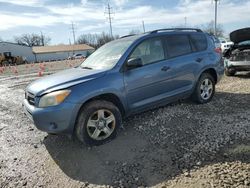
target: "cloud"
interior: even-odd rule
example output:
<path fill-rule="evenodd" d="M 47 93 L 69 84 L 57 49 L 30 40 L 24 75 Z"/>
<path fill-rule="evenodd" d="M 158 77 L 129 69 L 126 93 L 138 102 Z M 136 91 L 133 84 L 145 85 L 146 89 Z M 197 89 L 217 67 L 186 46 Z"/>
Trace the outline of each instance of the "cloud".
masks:
<path fill-rule="evenodd" d="M 37 0 L 0 0 L 1 3 L 8 3 L 16 5 L 29 6 L 34 7 L 38 6 L 42 6 L 43 5 L 43 1 Z"/>
<path fill-rule="evenodd" d="M 111 0 L 111 3 L 115 3 L 115 5 L 123 7 L 116 11 L 113 21 L 113 26 L 118 29 L 120 28 L 127 30 L 140 27 L 143 19 L 147 28 L 149 26 L 151 28 L 166 27 L 170 27 L 184 24 L 184 17 L 187 17 L 187 22 L 188 26 L 192 26 L 204 24 L 214 19 L 214 4 L 212 4 L 210 0 L 205 1 L 203 0 L 198 1 L 196 0 L 180 0 L 177 6 L 171 8 L 165 8 L 158 6 L 146 5 L 136 6 L 129 9 L 125 7 L 129 0 Z M 108 24 L 104 14 L 104 1 L 92 1 L 82 0 L 80 4 L 45 5 L 42 6 L 48 12 L 32 13 L 27 12 L 25 13 L 18 13 L 5 11 L 0 13 L 0 23 L 1 25 L 0 30 L 5 30 L 20 26 L 31 26 L 40 27 L 61 24 L 70 24 L 72 20 L 79 26 L 78 31 L 91 32 L 98 30 L 102 30 L 106 29 Z M 249 17 L 250 1 L 243 1 L 240 3 L 233 2 L 229 0 L 223 0 L 219 5 L 218 23 L 223 24 L 233 24 L 241 22 L 248 23 L 249 25 Z M 21 1 L 15 0 L 8 0 L 9 3 L 16 4 L 21 4 L 29 6 L 39 6 L 42 4 L 37 0 L 25 0 Z M 8 2 L 4 0 L 0 0 L 0 2 Z"/>
<path fill-rule="evenodd" d="M 87 0 L 81 0 L 81 4 L 84 5 L 87 3 Z"/>
<path fill-rule="evenodd" d="M 49 15 L 31 14 L 21 16 L 17 15 L 12 15 L 4 14 L 0 13 L 0 17 L 1 17 L 0 21 L 0 25 L 3 26 L 0 28 L 0 32 L 2 29 L 2 31 L 10 29 L 15 27 L 24 26 L 29 26 L 40 27 L 52 25 L 61 21 L 59 18 Z"/>
<path fill-rule="evenodd" d="M 112 0 L 112 4 L 113 2 L 116 6 L 121 7 L 128 3 L 128 0 Z"/>

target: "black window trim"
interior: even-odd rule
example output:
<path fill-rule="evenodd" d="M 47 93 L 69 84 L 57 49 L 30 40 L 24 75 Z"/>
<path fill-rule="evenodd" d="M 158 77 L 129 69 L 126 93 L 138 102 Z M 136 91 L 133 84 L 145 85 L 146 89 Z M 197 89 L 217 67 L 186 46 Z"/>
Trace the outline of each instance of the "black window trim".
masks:
<path fill-rule="evenodd" d="M 206 51 L 208 48 L 208 40 L 206 35 L 202 34 L 194 33 L 196 34 L 189 34 L 190 43 L 192 44 L 191 47 L 193 46 L 194 47 L 193 51 L 194 53 Z M 192 35 L 203 35 L 205 37 L 206 43 L 206 48 L 203 50 L 196 50 L 197 46 L 196 48 L 193 40 L 191 36 Z"/>
<path fill-rule="evenodd" d="M 139 42 L 132 50 L 128 55 L 125 60 L 122 67 L 122 72 L 126 72 L 127 71 L 136 69 L 144 67 L 150 65 L 161 62 L 167 60 L 167 56 L 165 48 L 164 40 L 163 37 L 165 36 L 156 36 L 152 37 L 146 38 Z M 127 68 L 126 64 L 130 56 L 139 45 L 147 40 L 156 39 L 159 38 L 162 44 L 164 54 L 164 58 L 162 60 L 158 60 L 151 63 L 146 64 L 140 67 L 133 68 L 131 69 L 127 69 Z"/>
<path fill-rule="evenodd" d="M 167 60 L 169 60 L 180 57 L 181 56 L 188 55 L 194 53 L 194 51 L 193 51 L 189 36 L 189 34 L 185 34 L 181 33 L 182 34 L 176 34 L 166 35 L 163 37 L 167 37 L 163 40 L 165 41 L 164 44 L 166 46 L 167 56 L 168 54 L 167 58 L 168 56 Z M 189 43 L 191 51 L 187 53 L 171 57 L 169 55 L 167 44 L 167 39 L 165 39 L 169 36 L 174 36 L 172 35 L 177 36 L 187 36 Z"/>

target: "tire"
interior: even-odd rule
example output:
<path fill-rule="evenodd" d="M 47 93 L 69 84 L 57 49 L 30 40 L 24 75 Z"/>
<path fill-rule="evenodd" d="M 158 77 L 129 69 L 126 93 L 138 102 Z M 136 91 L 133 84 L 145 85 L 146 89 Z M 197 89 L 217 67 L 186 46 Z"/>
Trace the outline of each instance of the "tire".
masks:
<path fill-rule="evenodd" d="M 236 70 L 232 68 L 225 68 L 225 75 L 228 76 L 234 76 L 236 74 Z"/>
<path fill-rule="evenodd" d="M 200 104 L 202 104 L 207 103 L 211 101 L 214 95 L 215 91 L 215 80 L 213 76 L 211 74 L 207 73 L 203 73 L 200 77 L 197 83 L 194 91 L 192 95 L 192 100 L 197 103 Z"/>
<path fill-rule="evenodd" d="M 118 130 L 121 124 L 122 120 L 121 114 L 118 108 L 112 103 L 107 101 L 101 100 L 96 100 L 90 102 L 83 106 L 82 110 L 79 113 L 77 120 L 75 132 L 76 136 L 80 142 L 85 143 L 90 146 L 99 145 L 103 144 L 115 138 L 117 134 L 117 130 Z"/>

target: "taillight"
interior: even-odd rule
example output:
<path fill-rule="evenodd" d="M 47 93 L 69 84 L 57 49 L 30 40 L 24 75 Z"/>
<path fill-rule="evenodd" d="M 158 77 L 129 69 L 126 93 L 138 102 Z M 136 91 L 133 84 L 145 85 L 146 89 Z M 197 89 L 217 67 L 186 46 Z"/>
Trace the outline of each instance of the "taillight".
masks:
<path fill-rule="evenodd" d="M 219 47 L 218 47 L 214 49 L 216 53 L 222 53 L 222 49 Z"/>

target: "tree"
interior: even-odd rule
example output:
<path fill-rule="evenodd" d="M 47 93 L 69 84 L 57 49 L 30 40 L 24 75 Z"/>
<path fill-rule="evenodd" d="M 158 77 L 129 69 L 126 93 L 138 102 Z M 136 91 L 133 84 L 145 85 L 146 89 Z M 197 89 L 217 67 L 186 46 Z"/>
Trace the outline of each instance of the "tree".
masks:
<path fill-rule="evenodd" d="M 20 36 L 18 36 L 14 37 L 14 41 L 19 44 L 21 45 L 30 46 L 30 47 L 35 46 L 43 46 L 48 45 L 51 39 L 51 38 L 42 34 L 41 35 L 37 34 L 33 34 L 35 33 L 31 34 L 23 34 Z"/>
<path fill-rule="evenodd" d="M 110 36 L 110 35 L 103 32 L 100 34 L 83 34 L 78 37 L 77 42 L 79 44 L 86 44 L 91 46 L 97 49 L 98 48 L 106 43 L 118 38 L 120 37 L 117 35 L 116 35 L 113 37 Z"/>
<path fill-rule="evenodd" d="M 140 30 L 136 30 L 134 29 L 130 31 L 129 34 L 129 35 L 133 35 L 140 34 L 142 32 Z"/>
<path fill-rule="evenodd" d="M 206 24 L 201 26 L 201 27 L 203 30 L 204 31 L 210 34 L 211 34 L 215 35 L 214 30 L 214 21 L 212 21 Z M 224 30 L 222 25 L 221 24 L 217 24 L 216 35 L 218 37 L 223 37 L 224 35 Z"/>
<path fill-rule="evenodd" d="M 114 37 L 111 37 L 110 35 L 103 32 L 101 32 L 103 33 L 99 35 L 97 41 L 97 48 L 105 44 L 106 43 L 110 42 L 110 41 L 114 40 Z"/>
<path fill-rule="evenodd" d="M 79 36 L 77 40 L 77 43 L 80 44 L 86 44 L 91 46 L 94 47 L 96 46 L 97 42 L 98 35 L 96 34 L 83 34 Z"/>

